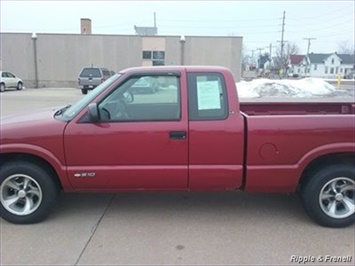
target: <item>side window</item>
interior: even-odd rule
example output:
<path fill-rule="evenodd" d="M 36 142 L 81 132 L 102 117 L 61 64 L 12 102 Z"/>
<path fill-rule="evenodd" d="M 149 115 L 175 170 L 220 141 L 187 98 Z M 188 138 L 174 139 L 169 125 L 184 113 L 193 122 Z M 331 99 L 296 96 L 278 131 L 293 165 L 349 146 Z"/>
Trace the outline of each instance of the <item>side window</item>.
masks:
<path fill-rule="evenodd" d="M 5 78 L 3 77 L 8 77 L 6 72 L 2 72 L 2 77 Z"/>
<path fill-rule="evenodd" d="M 110 76 L 110 72 L 107 70 L 102 70 L 103 76 Z"/>
<path fill-rule="evenodd" d="M 136 121 L 175 121 L 180 120 L 181 116 L 180 91 L 180 84 L 178 76 L 166 75 L 152 76 L 154 75 L 143 75 L 130 78 L 118 87 L 98 105 L 101 120 L 109 122 Z"/>
<path fill-rule="evenodd" d="M 7 71 L 7 76 L 10 78 L 15 78 L 15 77 L 12 73 L 8 72 Z"/>
<path fill-rule="evenodd" d="M 189 73 L 188 76 L 189 109 L 189 120 L 195 121 L 204 120 L 225 120 L 228 116 L 228 108 L 227 93 L 225 84 L 223 76 L 219 74 L 211 73 Z"/>

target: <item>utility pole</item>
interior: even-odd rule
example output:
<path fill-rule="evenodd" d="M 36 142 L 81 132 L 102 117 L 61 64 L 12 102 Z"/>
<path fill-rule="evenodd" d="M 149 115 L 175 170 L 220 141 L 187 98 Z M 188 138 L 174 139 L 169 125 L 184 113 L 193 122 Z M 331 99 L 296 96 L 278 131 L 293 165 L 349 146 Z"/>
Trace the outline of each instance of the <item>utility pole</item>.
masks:
<path fill-rule="evenodd" d="M 281 56 L 283 59 L 284 49 L 284 39 L 285 23 L 285 16 L 286 12 L 284 10 L 283 15 L 282 27 L 281 38 Z"/>
<path fill-rule="evenodd" d="M 310 47 L 311 45 L 311 40 L 316 40 L 316 38 L 303 38 L 303 40 L 308 40 L 307 54 L 306 59 L 307 57 L 307 66 L 308 64 Z M 310 72 L 310 67 L 308 67 L 306 66 L 305 74 L 311 73 Z"/>
<path fill-rule="evenodd" d="M 284 56 L 284 44 L 286 41 L 284 39 L 285 25 L 285 21 L 286 13 L 287 12 L 283 11 L 282 23 L 281 40 L 276 42 L 280 42 L 281 44 L 281 48 L 280 61 L 279 63 L 281 68 L 279 73 L 280 77 L 283 75 L 284 70 L 287 58 L 285 61 Z"/>
<path fill-rule="evenodd" d="M 254 64 L 254 52 L 255 50 L 253 48 L 252 53 L 252 64 Z"/>
<path fill-rule="evenodd" d="M 272 43 L 270 43 L 269 47 L 265 47 L 268 48 L 269 48 L 269 54 L 271 60 L 272 58 L 272 48 L 276 46 L 272 45 Z"/>
<path fill-rule="evenodd" d="M 308 40 L 307 55 L 309 54 L 311 44 L 311 40 L 316 40 L 316 38 L 303 38 L 303 40 Z"/>

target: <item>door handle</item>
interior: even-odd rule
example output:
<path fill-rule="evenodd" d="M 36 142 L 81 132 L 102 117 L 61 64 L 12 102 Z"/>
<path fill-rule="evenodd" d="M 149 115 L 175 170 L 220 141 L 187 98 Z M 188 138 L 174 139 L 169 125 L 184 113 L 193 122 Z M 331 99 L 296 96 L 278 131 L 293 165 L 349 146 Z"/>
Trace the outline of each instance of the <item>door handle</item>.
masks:
<path fill-rule="evenodd" d="M 172 139 L 186 139 L 187 134 L 186 131 L 170 131 L 169 134 L 169 138 Z"/>

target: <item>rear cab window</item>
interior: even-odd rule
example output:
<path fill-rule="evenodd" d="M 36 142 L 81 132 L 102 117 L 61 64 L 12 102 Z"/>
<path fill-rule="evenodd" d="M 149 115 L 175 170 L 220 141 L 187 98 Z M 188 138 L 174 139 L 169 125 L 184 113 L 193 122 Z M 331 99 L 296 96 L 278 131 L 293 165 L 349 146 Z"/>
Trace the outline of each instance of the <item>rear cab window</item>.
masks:
<path fill-rule="evenodd" d="M 80 77 L 90 77 L 88 76 L 95 77 L 101 77 L 101 74 L 99 69 L 97 68 L 86 68 L 84 69 L 83 69 L 80 75 Z"/>
<path fill-rule="evenodd" d="M 224 78 L 221 74 L 217 73 L 188 73 L 187 77 L 188 83 L 188 90 L 189 96 L 188 100 L 189 112 L 189 121 L 210 120 L 225 120 L 228 116 L 228 103 L 227 92 Z"/>

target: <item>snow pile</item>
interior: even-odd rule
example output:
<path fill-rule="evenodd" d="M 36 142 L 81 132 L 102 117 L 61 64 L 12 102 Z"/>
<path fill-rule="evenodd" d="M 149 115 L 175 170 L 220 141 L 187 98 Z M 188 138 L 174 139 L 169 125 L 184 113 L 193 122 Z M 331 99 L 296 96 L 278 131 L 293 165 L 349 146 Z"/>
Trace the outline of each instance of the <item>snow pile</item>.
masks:
<path fill-rule="evenodd" d="M 260 79 L 256 79 L 249 82 L 243 81 L 236 84 L 238 92 L 239 97 L 244 98 L 257 98 L 262 97 L 285 98 L 306 98 L 313 97 L 322 96 L 334 93 L 336 90 L 336 88 L 328 83 L 321 79 L 311 78 L 306 78 L 298 80 L 282 80 Z"/>

